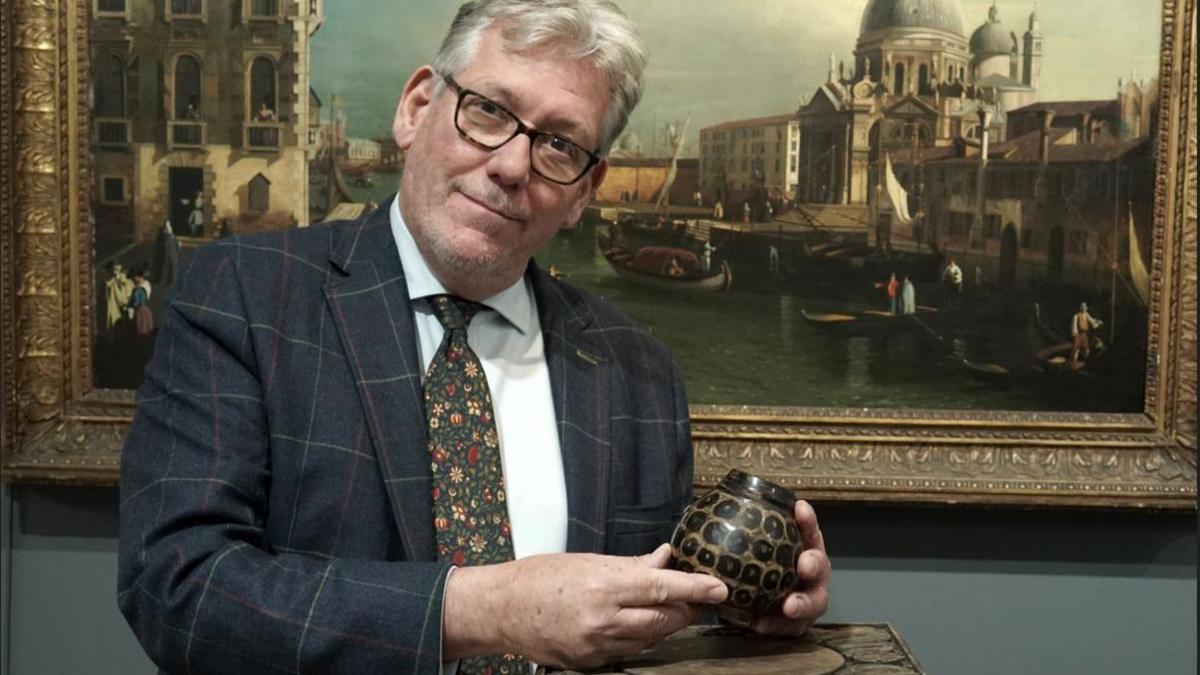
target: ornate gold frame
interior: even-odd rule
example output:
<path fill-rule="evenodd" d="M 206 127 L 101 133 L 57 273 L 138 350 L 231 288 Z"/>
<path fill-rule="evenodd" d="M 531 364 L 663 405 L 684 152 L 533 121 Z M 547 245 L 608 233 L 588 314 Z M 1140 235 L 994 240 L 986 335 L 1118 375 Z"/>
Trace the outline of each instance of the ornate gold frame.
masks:
<path fill-rule="evenodd" d="M 1197 346 L 1196 99 L 1196 0 L 1163 0 L 1160 127 L 1145 405 L 1143 414 L 998 413 L 718 406 L 693 407 L 698 484 L 713 484 L 731 466 L 776 478 L 814 499 L 1195 509 L 1196 501 Z M 133 410 L 133 391 L 92 389 L 92 255 L 88 21 L 90 0 L 0 0 L 3 102 L 0 112 L 2 167 L 3 466 L 7 480 L 108 484 L 116 480 L 123 435 Z"/>

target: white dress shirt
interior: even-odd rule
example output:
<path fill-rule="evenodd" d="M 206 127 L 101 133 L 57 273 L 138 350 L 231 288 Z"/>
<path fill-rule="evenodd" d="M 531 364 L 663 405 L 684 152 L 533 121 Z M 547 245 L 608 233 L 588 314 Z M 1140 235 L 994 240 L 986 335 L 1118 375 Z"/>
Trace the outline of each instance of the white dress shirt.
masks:
<path fill-rule="evenodd" d="M 518 282 L 481 302 L 487 308 L 476 315 L 468 327 L 468 343 L 481 362 L 492 396 L 502 462 L 515 558 L 566 551 L 568 523 L 566 485 L 548 371 L 536 303 L 530 282 L 523 277 Z M 417 336 L 417 345 L 423 373 L 427 371 L 445 332 L 425 297 L 449 293 L 425 263 L 400 213 L 397 195 L 390 206 L 390 224 L 404 270 Z M 453 673 L 458 663 L 447 664 Z"/>

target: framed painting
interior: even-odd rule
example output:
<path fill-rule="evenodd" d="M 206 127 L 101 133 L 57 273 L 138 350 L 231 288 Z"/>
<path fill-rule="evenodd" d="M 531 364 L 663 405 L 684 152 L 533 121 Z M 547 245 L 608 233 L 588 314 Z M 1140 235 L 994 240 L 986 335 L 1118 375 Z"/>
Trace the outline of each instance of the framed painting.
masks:
<path fill-rule="evenodd" d="M 1029 0 L 800 0 L 636 3 L 619 1 L 642 31 L 650 51 L 646 96 L 608 156 L 606 176 L 580 224 L 561 232 L 537 260 L 551 273 L 613 301 L 673 349 L 690 394 L 698 485 L 713 484 L 731 467 L 773 477 L 812 499 L 1187 509 L 1196 504 L 1196 273 L 1195 0 L 1103 0 L 1103 12 Z M 403 78 L 434 53 L 457 2 L 326 3 L 322 0 L 2 0 L 3 10 L 4 470 L 10 481 L 114 482 L 134 399 L 175 274 L 194 249 L 216 238 L 355 215 L 390 198 L 404 166 L 388 130 Z"/>

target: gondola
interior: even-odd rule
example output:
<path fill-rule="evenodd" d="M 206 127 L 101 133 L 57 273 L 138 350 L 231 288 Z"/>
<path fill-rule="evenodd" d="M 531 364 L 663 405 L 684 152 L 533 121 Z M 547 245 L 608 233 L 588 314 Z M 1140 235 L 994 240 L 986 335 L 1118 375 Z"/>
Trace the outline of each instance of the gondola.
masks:
<path fill-rule="evenodd" d="M 924 321 L 937 316 L 939 309 L 920 305 L 915 314 L 894 314 L 884 311 L 870 310 L 853 313 L 811 313 L 806 310 L 800 312 L 808 325 L 824 331 L 837 334 L 884 334 L 927 330 Z"/>
<path fill-rule="evenodd" d="M 643 247 L 633 254 L 622 248 L 607 247 L 601 252 L 618 277 L 645 287 L 663 291 L 712 292 L 728 290 L 732 282 L 732 272 L 727 262 L 722 261 L 719 268 L 707 272 L 703 271 L 695 254 L 685 249 L 666 247 Z M 680 274 L 672 275 L 664 271 L 673 258 L 680 269 Z"/>

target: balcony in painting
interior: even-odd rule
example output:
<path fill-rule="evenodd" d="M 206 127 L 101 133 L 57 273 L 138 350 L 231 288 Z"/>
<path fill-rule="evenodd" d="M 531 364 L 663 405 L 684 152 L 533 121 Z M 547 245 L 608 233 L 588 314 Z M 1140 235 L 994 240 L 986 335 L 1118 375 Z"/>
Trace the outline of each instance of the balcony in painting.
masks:
<path fill-rule="evenodd" d="M 252 151 L 262 151 L 271 152 L 278 151 L 281 145 L 280 139 L 283 125 L 277 122 L 249 122 L 244 124 L 244 147 Z"/>
<path fill-rule="evenodd" d="M 96 141 L 98 146 L 102 148 L 124 148 L 129 146 L 131 137 L 131 120 L 126 118 L 95 117 Z"/>
<path fill-rule="evenodd" d="M 177 120 L 168 122 L 168 146 L 172 149 L 199 149 L 204 147 L 207 139 L 207 126 L 205 122 L 192 120 L 182 121 Z"/>

